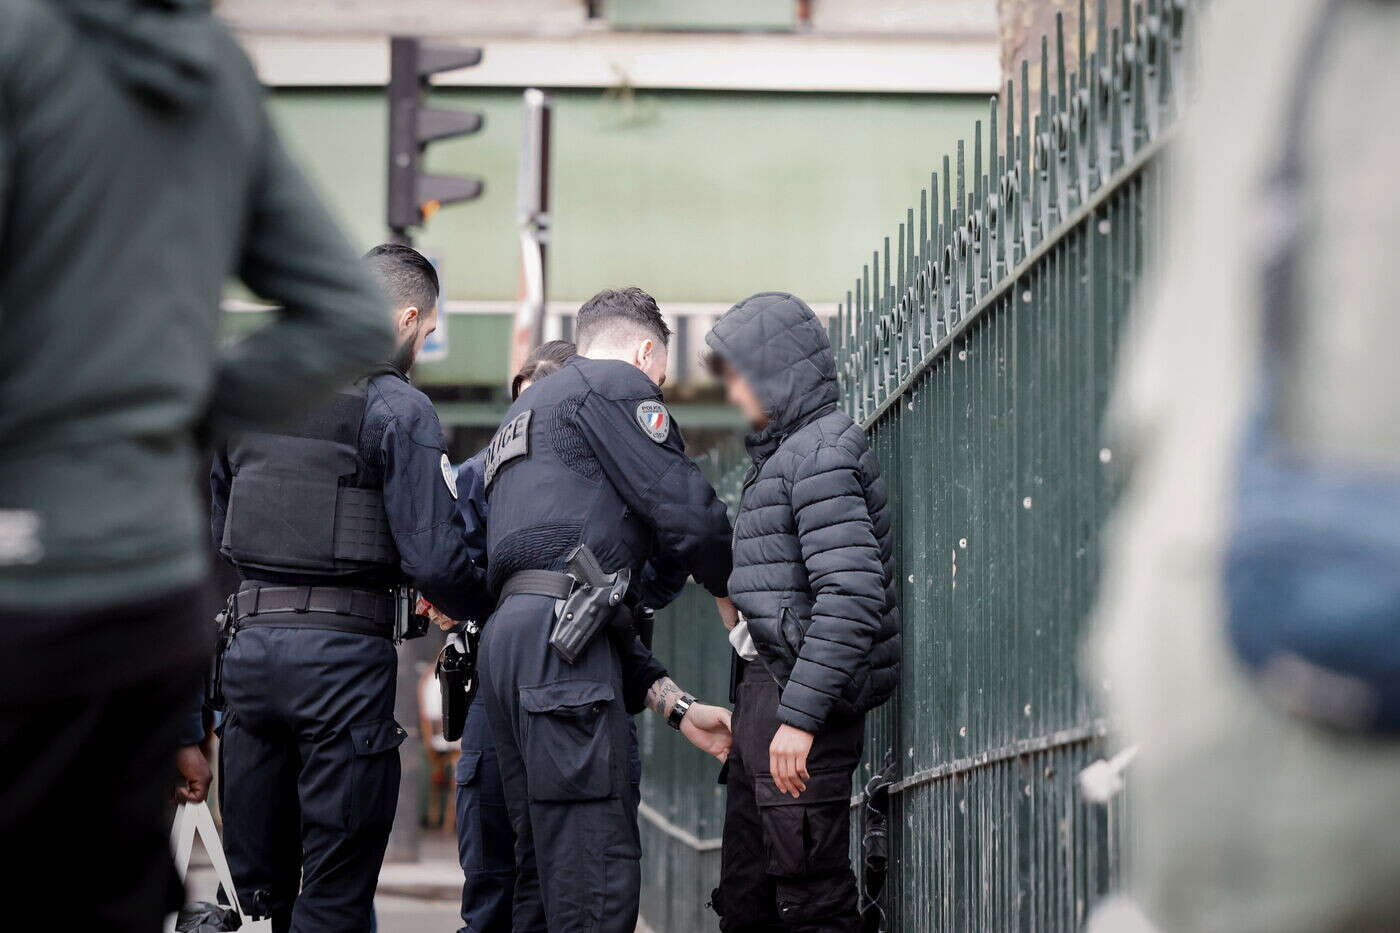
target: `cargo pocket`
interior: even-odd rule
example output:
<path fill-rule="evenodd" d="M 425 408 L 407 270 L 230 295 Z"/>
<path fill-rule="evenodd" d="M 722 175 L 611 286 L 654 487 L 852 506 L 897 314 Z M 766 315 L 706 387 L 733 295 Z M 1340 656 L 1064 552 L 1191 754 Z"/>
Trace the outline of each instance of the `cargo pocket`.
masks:
<path fill-rule="evenodd" d="M 528 796 L 535 801 L 576 801 L 608 798 L 615 794 L 606 710 L 614 700 L 613 687 L 602 682 L 573 680 L 520 688 Z"/>
<path fill-rule="evenodd" d="M 755 774 L 755 793 L 762 823 L 768 874 L 781 877 L 796 877 L 829 872 L 849 866 L 850 798 L 851 771 L 842 768 L 831 771 L 814 772 L 806 782 L 807 788 L 797 800 L 780 792 L 767 772 Z"/>
<path fill-rule="evenodd" d="M 353 830 L 373 825 L 392 823 L 400 778 L 400 760 L 397 751 L 406 737 L 406 732 L 394 719 L 388 718 L 349 726 L 348 734 L 351 745 L 351 763 L 344 817 L 346 826 Z"/>
<path fill-rule="evenodd" d="M 456 771 L 459 862 L 465 872 L 480 872 L 484 867 L 484 846 L 479 781 L 482 752 L 478 751 L 461 752 Z"/>
<path fill-rule="evenodd" d="M 460 754 L 456 772 L 456 783 L 460 786 L 468 786 L 474 784 L 478 778 L 482 753 L 478 751 L 465 751 Z"/>

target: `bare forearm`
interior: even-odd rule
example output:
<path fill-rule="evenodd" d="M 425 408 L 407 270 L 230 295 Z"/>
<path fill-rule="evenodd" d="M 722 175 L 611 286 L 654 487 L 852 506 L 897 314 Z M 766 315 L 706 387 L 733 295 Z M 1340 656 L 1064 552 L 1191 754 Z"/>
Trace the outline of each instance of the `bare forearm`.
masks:
<path fill-rule="evenodd" d="M 669 677 L 661 677 L 654 682 L 648 690 L 645 705 L 663 718 L 668 718 L 676 703 L 686 693 Z"/>

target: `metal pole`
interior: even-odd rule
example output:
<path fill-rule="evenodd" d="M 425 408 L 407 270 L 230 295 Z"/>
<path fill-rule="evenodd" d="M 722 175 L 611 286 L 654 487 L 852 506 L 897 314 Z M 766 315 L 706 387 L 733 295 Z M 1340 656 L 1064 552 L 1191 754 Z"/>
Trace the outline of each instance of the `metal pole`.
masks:
<path fill-rule="evenodd" d="M 550 229 L 549 202 L 549 178 L 552 99 L 541 90 L 532 88 L 523 92 L 524 116 L 519 179 L 517 216 L 521 250 L 520 304 L 516 314 L 512 338 L 510 374 L 516 372 L 530 351 L 543 342 L 547 296 L 546 263 Z"/>

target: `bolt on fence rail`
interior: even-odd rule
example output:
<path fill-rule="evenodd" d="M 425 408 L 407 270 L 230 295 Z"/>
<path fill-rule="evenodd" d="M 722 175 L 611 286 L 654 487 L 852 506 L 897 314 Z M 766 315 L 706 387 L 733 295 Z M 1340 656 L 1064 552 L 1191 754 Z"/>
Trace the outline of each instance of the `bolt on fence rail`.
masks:
<path fill-rule="evenodd" d="M 1100 433 L 1119 341 L 1145 263 L 1161 246 L 1154 220 L 1170 182 L 1160 145 L 1187 97 L 1197 0 L 1122 1 L 1117 27 L 1108 27 L 1109 0 L 1095 4 L 1093 36 L 1080 0 L 1076 62 L 1067 60 L 1063 16 L 1040 45 L 1038 105 L 1033 111 L 1029 62 L 965 143 L 961 142 L 859 274 L 830 327 L 845 410 L 869 432 L 890 489 L 905 637 L 902 685 L 894 699 L 867 718 L 866 758 L 856 784 L 893 759 L 889 882 L 883 900 L 884 930 L 1077 930 L 1094 903 L 1117 885 L 1122 870 L 1124 801 L 1090 807 L 1077 796 L 1073 776 L 1099 754 L 1104 725 L 1076 663 L 1082 622 L 1094 600 L 1099 568 L 1099 531 L 1116 491 L 1113 454 Z M 714 916 L 700 909 L 717 877 L 722 798 L 713 783 L 714 770 L 678 744 L 655 740 L 655 723 L 644 721 L 644 917 L 663 933 L 716 928 Z M 703 593 L 692 593 L 663 617 L 657 629 L 662 656 L 678 660 L 676 674 L 720 694 L 729 658 Z M 736 507 L 741 467 L 718 476 L 717 489 Z M 852 855 L 860 865 L 858 821 L 853 828 Z"/>

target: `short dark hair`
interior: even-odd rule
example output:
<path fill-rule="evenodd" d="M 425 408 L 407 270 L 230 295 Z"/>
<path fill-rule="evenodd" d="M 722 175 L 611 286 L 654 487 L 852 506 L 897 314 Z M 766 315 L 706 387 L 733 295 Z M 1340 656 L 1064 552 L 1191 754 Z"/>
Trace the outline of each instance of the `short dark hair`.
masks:
<path fill-rule="evenodd" d="M 411 247 L 392 243 L 386 243 L 374 247 L 363 257 L 374 267 L 382 291 L 396 308 L 416 307 L 421 311 L 429 311 L 435 307 L 440 293 L 440 283 L 436 270 L 426 257 Z"/>
<path fill-rule="evenodd" d="M 522 383 L 526 381 L 536 382 L 557 371 L 577 354 L 576 346 L 572 342 L 563 340 L 555 340 L 547 342 L 532 350 L 513 379 L 511 385 L 512 400 L 519 398 Z"/>
<path fill-rule="evenodd" d="M 671 331 L 663 318 L 654 298 L 638 287 L 632 286 L 622 289 L 609 289 L 598 293 L 582 305 L 577 315 L 575 334 L 578 347 L 586 347 L 601 337 L 606 339 L 613 330 L 630 329 L 644 331 L 668 347 Z"/>

